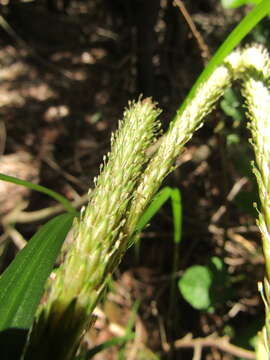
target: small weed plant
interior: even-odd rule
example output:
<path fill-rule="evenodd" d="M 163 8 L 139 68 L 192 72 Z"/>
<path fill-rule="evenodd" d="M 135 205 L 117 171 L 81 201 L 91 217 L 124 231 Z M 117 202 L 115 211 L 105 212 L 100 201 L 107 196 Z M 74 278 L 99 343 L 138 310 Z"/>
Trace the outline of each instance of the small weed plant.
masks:
<path fill-rule="evenodd" d="M 130 103 L 124 114 L 118 130 L 111 138 L 111 151 L 104 160 L 99 175 L 95 180 L 95 188 L 89 191 L 89 202 L 79 215 L 66 200 L 50 190 L 1 174 L 0 179 L 33 188 L 52 196 L 66 207 L 67 213 L 53 218 L 37 232 L 0 277 L 0 359 L 43 360 L 60 360 L 89 359 L 91 354 L 84 355 L 79 353 L 81 336 L 94 320 L 93 311 L 104 293 L 110 279 L 128 248 L 137 242 L 141 231 L 165 200 L 171 198 L 174 220 L 174 242 L 177 247 L 181 238 L 181 198 L 178 189 L 165 188 L 158 193 L 164 179 L 174 169 L 176 160 L 185 145 L 202 125 L 205 117 L 212 109 L 228 87 L 237 80 L 242 83 L 242 92 L 247 104 L 252 145 L 254 149 L 256 163 L 252 167 L 257 180 L 260 202 L 257 221 L 261 234 L 266 267 L 265 279 L 258 286 L 265 305 L 265 325 L 258 337 L 256 359 L 270 359 L 270 205 L 270 90 L 269 86 L 270 72 L 270 56 L 262 46 L 253 45 L 240 50 L 233 50 L 258 22 L 270 12 L 270 0 L 263 0 L 251 11 L 236 28 L 218 50 L 196 82 L 164 135 L 160 136 L 160 124 L 158 120 L 161 111 L 150 98 Z M 212 310 L 207 290 L 211 284 L 211 277 L 225 276 L 221 259 L 212 257 L 208 267 L 191 267 L 179 282 L 179 287 L 183 295 L 195 308 Z M 52 277 L 48 278 L 66 236 L 71 227 L 73 240 L 65 250 L 63 261 Z M 204 301 L 196 302 L 189 285 L 193 280 L 203 276 L 203 289 L 198 290 Z M 147 150 L 160 137 L 158 148 L 151 156 L 147 156 Z M 114 342 L 119 344 L 131 338 L 132 334 L 129 330 L 126 337 Z M 40 303 L 45 285 L 46 295 Z"/>

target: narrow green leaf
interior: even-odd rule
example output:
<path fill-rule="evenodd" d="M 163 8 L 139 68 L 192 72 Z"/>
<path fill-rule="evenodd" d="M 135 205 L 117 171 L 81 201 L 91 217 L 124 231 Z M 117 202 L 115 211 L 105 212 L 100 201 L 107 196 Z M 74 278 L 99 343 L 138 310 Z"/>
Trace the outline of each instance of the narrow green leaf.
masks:
<path fill-rule="evenodd" d="M 169 187 L 164 187 L 163 189 L 158 192 L 149 206 L 145 211 L 141 217 L 136 227 L 136 231 L 140 232 L 149 222 L 152 218 L 159 210 L 162 206 L 168 199 L 171 195 L 172 189 Z"/>
<path fill-rule="evenodd" d="M 115 337 L 96 346 L 89 350 L 86 354 L 75 358 L 75 360 L 86 360 L 90 359 L 97 354 L 111 347 L 116 346 L 122 346 L 126 343 L 134 338 L 134 334 L 130 334 L 127 336 Z"/>
<path fill-rule="evenodd" d="M 173 218 L 174 234 L 174 246 L 173 257 L 172 274 L 175 274 L 179 268 L 179 256 L 180 244 L 182 236 L 182 202 L 180 190 L 174 187 L 171 191 L 171 201 Z M 175 309 L 176 301 L 175 303 L 176 297 L 175 295 L 176 291 L 176 285 L 174 277 L 172 276 L 170 289 L 169 306 L 169 315 L 171 316 Z"/>
<path fill-rule="evenodd" d="M 37 184 L 32 183 L 25 180 L 20 179 L 0 173 L 0 180 L 13 183 L 17 185 L 23 186 L 29 189 L 37 191 L 45 194 L 51 197 L 63 205 L 66 210 L 74 215 L 77 215 L 76 211 L 68 200 L 64 197 L 58 193 L 50 189 Z"/>
<path fill-rule="evenodd" d="M 175 188 L 171 190 L 172 212 L 173 213 L 174 233 L 174 244 L 179 243 L 181 242 L 182 228 L 182 205 L 181 194 L 179 190 L 180 189 Z"/>
<path fill-rule="evenodd" d="M 230 54 L 231 52 L 240 42 L 257 24 L 261 20 L 270 12 L 270 0 L 263 0 L 250 12 L 243 19 L 235 28 L 229 35 L 216 52 L 209 62 L 207 66 L 198 78 L 185 99 L 178 111 L 178 115 L 181 115 L 190 101 L 191 101 L 196 93 L 199 86 L 208 79 L 215 69 L 218 66 L 222 63 L 226 56 Z"/>
<path fill-rule="evenodd" d="M 51 272 L 57 256 L 64 240 L 72 224 L 73 215 L 69 214 L 62 214 L 51 220 L 38 231 L 32 238 L 24 249 L 20 251 L 12 263 L 0 277 L 0 330 L 14 328 L 27 329 L 31 326 L 36 309 L 42 295 L 45 282 Z"/>

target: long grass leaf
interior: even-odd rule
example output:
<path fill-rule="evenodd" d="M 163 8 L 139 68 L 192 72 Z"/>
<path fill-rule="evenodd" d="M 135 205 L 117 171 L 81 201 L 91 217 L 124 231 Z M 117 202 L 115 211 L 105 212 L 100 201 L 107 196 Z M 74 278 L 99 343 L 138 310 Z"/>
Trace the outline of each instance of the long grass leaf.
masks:
<path fill-rule="evenodd" d="M 174 187 L 171 191 L 172 212 L 173 213 L 174 233 L 174 243 L 179 243 L 181 242 L 182 230 L 182 203 L 180 190 Z"/>
<path fill-rule="evenodd" d="M 208 77 L 212 74 L 216 67 L 220 65 L 226 57 L 240 42 L 263 18 L 269 14 L 270 10 L 270 0 L 263 0 L 251 11 L 247 14 L 244 18 L 235 28 L 229 35 L 216 52 L 209 62 L 207 66 L 198 78 L 187 96 L 178 111 L 178 114 L 181 114 L 194 96 L 199 86 L 208 79 Z"/>
<path fill-rule="evenodd" d="M 45 194 L 51 197 L 63 205 L 66 210 L 74 215 L 76 215 L 76 211 L 68 200 L 64 197 L 58 193 L 50 189 L 40 185 L 29 182 L 25 180 L 20 179 L 0 173 L 0 180 L 1 180 L 25 187 L 29 189 L 37 191 Z"/>
<path fill-rule="evenodd" d="M 163 189 L 158 192 L 149 206 L 145 211 L 138 222 L 138 223 L 136 227 L 136 231 L 140 232 L 149 222 L 152 218 L 159 210 L 165 202 L 169 199 L 171 195 L 171 191 L 172 191 L 170 187 L 164 187 Z"/>
<path fill-rule="evenodd" d="M 0 277 L 0 330 L 4 330 L 10 328 L 18 328 L 27 329 L 31 326 L 36 308 L 42 295 L 45 282 L 51 271 L 62 244 L 72 224 L 73 216 L 69 214 L 62 214 L 51 220 L 38 231 L 29 242 L 25 248 L 21 250 L 11 264 Z"/>

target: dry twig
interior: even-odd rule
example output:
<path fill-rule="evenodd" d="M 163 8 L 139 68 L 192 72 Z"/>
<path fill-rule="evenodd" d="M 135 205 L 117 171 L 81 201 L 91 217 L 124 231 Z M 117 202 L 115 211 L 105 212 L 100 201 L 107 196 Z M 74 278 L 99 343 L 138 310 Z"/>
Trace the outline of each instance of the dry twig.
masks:
<path fill-rule="evenodd" d="M 255 353 L 232 344 L 229 342 L 229 338 L 225 336 L 223 337 L 211 336 L 204 338 L 199 338 L 193 339 L 192 334 L 188 334 L 183 338 L 179 339 L 174 342 L 173 346 L 175 349 L 184 348 L 194 348 L 194 355 L 193 359 L 195 359 L 195 349 L 197 349 L 197 354 L 199 353 L 199 349 L 206 347 L 215 347 L 225 352 L 235 356 L 240 357 L 247 359 L 256 359 Z M 170 349 L 170 345 L 168 343 L 168 349 Z"/>
<path fill-rule="evenodd" d="M 210 52 L 208 47 L 201 35 L 199 31 L 197 30 L 196 26 L 186 8 L 182 0 L 174 0 L 174 5 L 178 7 L 185 19 L 193 35 L 196 40 L 201 51 L 201 55 L 204 61 L 210 59 Z"/>

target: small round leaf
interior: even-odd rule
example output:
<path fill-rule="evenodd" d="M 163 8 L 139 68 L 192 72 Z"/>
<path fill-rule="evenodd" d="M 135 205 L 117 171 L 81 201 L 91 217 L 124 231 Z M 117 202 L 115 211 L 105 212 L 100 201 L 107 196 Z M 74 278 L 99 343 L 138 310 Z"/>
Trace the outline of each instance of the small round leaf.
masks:
<path fill-rule="evenodd" d="M 187 269 L 183 276 L 179 279 L 178 285 L 181 293 L 184 298 L 190 305 L 199 310 L 207 310 L 212 304 L 210 296 L 210 288 L 212 284 L 213 278 L 212 271 L 211 273 L 210 269 L 204 266 L 195 265 Z"/>

